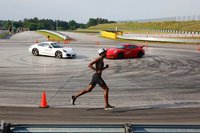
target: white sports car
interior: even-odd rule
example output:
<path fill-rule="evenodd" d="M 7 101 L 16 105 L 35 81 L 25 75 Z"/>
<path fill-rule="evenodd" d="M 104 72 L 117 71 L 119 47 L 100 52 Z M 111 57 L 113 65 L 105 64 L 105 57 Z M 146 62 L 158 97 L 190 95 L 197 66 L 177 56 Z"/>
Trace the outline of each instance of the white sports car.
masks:
<path fill-rule="evenodd" d="M 42 43 L 38 43 L 30 46 L 29 48 L 29 52 L 33 54 L 35 56 L 42 55 L 53 56 L 57 58 L 72 58 L 76 56 L 76 55 L 75 51 L 71 48 L 64 47 L 59 44 L 60 43 L 52 42 L 40 42 Z"/>

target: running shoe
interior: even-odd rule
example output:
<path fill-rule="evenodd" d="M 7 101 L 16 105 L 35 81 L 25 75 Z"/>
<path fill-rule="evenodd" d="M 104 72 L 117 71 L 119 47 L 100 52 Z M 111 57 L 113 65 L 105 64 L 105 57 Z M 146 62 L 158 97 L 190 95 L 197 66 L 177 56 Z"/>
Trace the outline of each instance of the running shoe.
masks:
<path fill-rule="evenodd" d="M 114 109 L 115 106 L 107 105 L 109 106 L 105 107 L 105 110 L 110 110 Z"/>
<path fill-rule="evenodd" d="M 71 104 L 74 105 L 75 105 L 75 101 L 76 99 L 74 95 L 72 96 L 71 97 Z"/>

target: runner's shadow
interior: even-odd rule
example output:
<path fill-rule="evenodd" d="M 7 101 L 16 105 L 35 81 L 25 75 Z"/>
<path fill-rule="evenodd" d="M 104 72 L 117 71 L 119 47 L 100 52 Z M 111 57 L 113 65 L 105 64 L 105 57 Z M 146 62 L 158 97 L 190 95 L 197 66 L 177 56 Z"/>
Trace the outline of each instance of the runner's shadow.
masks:
<path fill-rule="evenodd" d="M 144 110 L 151 109 L 155 109 L 156 108 L 146 107 L 141 108 L 143 107 L 133 108 L 128 108 L 118 107 L 113 108 L 115 109 L 109 110 L 104 110 L 104 108 L 90 108 L 85 110 L 90 111 L 105 111 L 113 113 L 123 113 L 133 111 Z"/>
<path fill-rule="evenodd" d="M 90 108 L 85 110 L 89 111 L 93 111 L 100 110 L 104 110 L 104 108 Z"/>
<path fill-rule="evenodd" d="M 132 108 L 128 107 L 121 107 L 117 108 L 117 107 L 110 111 L 113 113 L 122 113 L 134 111 L 145 110 L 154 109 L 158 109 L 171 108 L 176 107 L 174 108 L 181 107 L 194 104 L 194 105 L 198 105 L 200 103 L 198 102 L 182 102 L 176 103 L 177 102 L 170 104 L 161 104 L 153 105 L 147 106 L 149 105 L 145 106 L 141 106 L 131 107 Z"/>
<path fill-rule="evenodd" d="M 142 111 L 152 109 L 157 109 L 155 108 L 150 107 L 142 108 L 138 108 L 140 107 L 136 108 L 115 108 L 112 110 L 110 111 L 113 113 L 123 113 L 135 111 Z"/>

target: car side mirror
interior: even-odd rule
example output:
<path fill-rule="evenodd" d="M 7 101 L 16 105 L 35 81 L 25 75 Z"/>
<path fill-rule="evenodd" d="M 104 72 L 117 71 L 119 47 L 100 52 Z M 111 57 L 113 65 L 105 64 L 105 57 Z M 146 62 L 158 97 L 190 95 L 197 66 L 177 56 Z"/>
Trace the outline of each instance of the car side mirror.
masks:
<path fill-rule="evenodd" d="M 49 46 L 50 49 L 53 49 L 51 48 L 53 47 Z"/>

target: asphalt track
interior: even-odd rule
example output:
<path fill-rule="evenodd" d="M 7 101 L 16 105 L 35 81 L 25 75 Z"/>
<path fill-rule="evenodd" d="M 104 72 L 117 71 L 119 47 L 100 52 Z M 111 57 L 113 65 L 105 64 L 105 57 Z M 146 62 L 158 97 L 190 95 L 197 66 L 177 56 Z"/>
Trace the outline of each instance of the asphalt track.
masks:
<path fill-rule="evenodd" d="M 59 121 L 68 123 L 73 122 L 89 123 L 94 121 L 102 123 L 106 122 L 110 123 L 115 122 L 120 123 L 129 122 L 133 122 L 137 123 L 139 118 L 144 118 L 142 122 L 161 122 L 154 119 L 162 119 L 162 123 L 167 122 L 176 122 L 187 121 L 187 123 L 198 123 L 200 120 L 199 112 L 200 102 L 199 95 L 200 97 L 200 51 L 197 51 L 198 45 L 152 44 L 145 48 L 146 54 L 143 58 L 137 59 L 111 60 L 104 61 L 111 66 L 103 72 L 103 77 L 110 89 L 110 103 L 116 106 L 116 109 L 110 112 L 105 112 L 103 109 L 104 105 L 103 92 L 101 88 L 97 86 L 92 92 L 77 99 L 75 107 L 70 104 L 70 96 L 76 93 L 88 85 L 91 79 L 93 72 L 87 66 L 89 62 L 97 56 L 97 50 L 102 47 L 111 47 L 120 42 L 100 38 L 96 35 L 92 35 L 62 32 L 77 40 L 66 45 L 73 48 L 78 54 L 75 59 L 58 59 L 51 57 L 40 56 L 36 57 L 28 53 L 28 47 L 35 42 L 35 40 L 45 41 L 47 39 L 34 32 L 24 32 L 15 35 L 10 38 L 0 40 L 1 57 L 0 58 L 0 120 L 18 123 L 23 122 L 45 122 L 43 123 L 54 122 L 59 123 Z M 46 91 L 47 99 L 50 109 L 37 109 L 40 103 L 42 91 Z M 73 114 L 76 115 L 76 120 L 73 121 Z M 79 121 L 78 118 L 82 116 L 84 115 L 83 119 Z"/>

